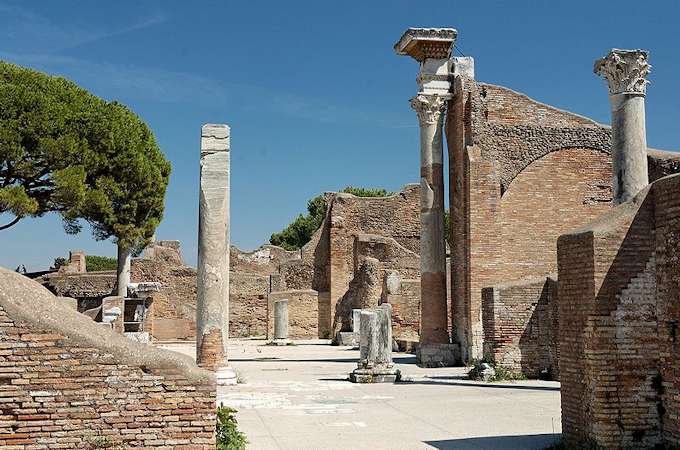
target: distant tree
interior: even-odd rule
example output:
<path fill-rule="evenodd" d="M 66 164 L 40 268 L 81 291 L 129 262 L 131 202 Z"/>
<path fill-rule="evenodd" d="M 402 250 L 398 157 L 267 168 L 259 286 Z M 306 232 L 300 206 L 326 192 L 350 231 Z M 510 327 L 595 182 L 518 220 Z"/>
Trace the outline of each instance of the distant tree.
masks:
<path fill-rule="evenodd" d="M 86 267 L 88 272 L 108 271 L 117 269 L 117 258 L 103 256 L 91 255 L 86 255 Z"/>
<path fill-rule="evenodd" d="M 67 264 L 68 264 L 68 259 L 63 257 L 58 257 L 56 258 L 55 258 L 50 270 L 57 270 L 61 267 Z"/>
<path fill-rule="evenodd" d="M 285 229 L 280 232 L 272 234 L 270 238 L 270 243 L 281 247 L 287 250 L 298 250 L 311 240 L 312 235 L 320 228 L 326 214 L 327 209 L 327 205 L 323 195 L 319 195 L 308 201 L 307 206 L 307 214 L 303 215 L 301 214 L 290 224 Z M 359 188 L 348 186 L 341 190 L 340 192 L 353 194 L 359 197 L 383 197 L 390 194 L 386 189 Z"/>

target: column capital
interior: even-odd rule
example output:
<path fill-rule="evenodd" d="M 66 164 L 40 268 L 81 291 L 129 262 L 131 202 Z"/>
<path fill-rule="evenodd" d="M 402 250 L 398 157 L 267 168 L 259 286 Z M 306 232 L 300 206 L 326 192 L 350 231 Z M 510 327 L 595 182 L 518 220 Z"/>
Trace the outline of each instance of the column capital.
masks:
<path fill-rule="evenodd" d="M 648 52 L 640 49 L 632 50 L 612 49 L 608 55 L 595 61 L 594 68 L 594 72 L 598 75 L 606 79 L 608 83 L 610 95 L 623 94 L 632 94 L 645 95 L 646 91 L 646 86 L 649 82 L 646 78 L 652 68 L 648 62 Z"/>
<path fill-rule="evenodd" d="M 441 95 L 423 94 L 421 93 L 410 99 L 410 105 L 416 112 L 421 126 L 428 124 L 435 124 L 439 122 L 442 113 L 445 111 L 448 98 Z"/>
<path fill-rule="evenodd" d="M 457 31 L 452 28 L 408 28 L 394 46 L 396 53 L 400 55 L 408 55 L 420 62 L 422 62 L 427 59 L 449 59 L 457 35 Z"/>

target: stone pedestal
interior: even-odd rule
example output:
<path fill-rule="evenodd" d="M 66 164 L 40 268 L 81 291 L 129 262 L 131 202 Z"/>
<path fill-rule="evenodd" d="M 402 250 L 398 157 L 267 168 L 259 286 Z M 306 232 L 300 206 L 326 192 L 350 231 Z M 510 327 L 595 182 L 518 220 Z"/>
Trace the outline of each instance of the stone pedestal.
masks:
<path fill-rule="evenodd" d="M 350 375 L 350 381 L 357 383 L 370 383 L 393 382 L 398 381 L 401 375 L 399 370 L 395 368 L 392 359 L 391 305 L 383 304 L 376 308 L 368 310 L 361 310 L 360 317 L 360 359 L 357 368 Z"/>
<path fill-rule="evenodd" d="M 458 344 L 452 344 L 448 343 L 442 344 L 431 343 L 426 345 L 419 345 L 416 351 L 416 356 L 417 364 L 421 367 L 426 367 L 430 368 L 439 367 L 448 367 L 455 366 L 460 360 L 460 349 Z"/>
<path fill-rule="evenodd" d="M 288 327 L 289 323 L 288 314 L 288 299 L 282 299 L 274 302 L 274 339 L 272 340 L 272 344 L 277 345 L 287 345 L 291 343 L 290 339 L 288 337 Z"/>
<path fill-rule="evenodd" d="M 607 56 L 596 61 L 594 69 L 595 73 L 605 78 L 608 82 L 611 108 L 613 180 L 612 184 L 614 205 L 627 202 L 649 184 L 645 116 L 645 104 L 646 86 L 649 82 L 646 77 L 651 67 L 648 63 L 648 52 L 641 50 L 628 50 L 612 49 Z"/>
<path fill-rule="evenodd" d="M 419 92 L 410 102 L 418 117 L 420 128 L 421 233 L 420 240 L 421 284 L 421 314 L 420 347 L 424 348 L 429 345 L 449 344 L 447 300 L 445 242 L 444 229 L 444 192 L 442 128 L 443 114 L 446 109 L 447 100 L 451 97 L 451 52 L 457 33 L 455 29 L 408 29 L 394 47 L 398 54 L 411 56 L 420 63 L 420 71 L 417 80 Z"/>
<path fill-rule="evenodd" d="M 229 314 L 229 260 L 230 242 L 229 238 L 230 148 L 230 128 L 226 125 L 207 124 L 202 127 L 200 157 L 200 183 L 197 289 L 197 362 L 199 366 L 218 372 L 218 382 L 228 384 L 236 381 L 235 374 L 227 366 L 227 353 Z"/>

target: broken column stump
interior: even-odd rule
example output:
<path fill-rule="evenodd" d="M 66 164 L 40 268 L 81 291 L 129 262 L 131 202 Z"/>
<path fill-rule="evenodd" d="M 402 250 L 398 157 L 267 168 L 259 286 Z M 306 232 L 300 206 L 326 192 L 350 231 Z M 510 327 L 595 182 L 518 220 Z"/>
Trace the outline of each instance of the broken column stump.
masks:
<path fill-rule="evenodd" d="M 392 359 L 391 305 L 383 304 L 376 308 L 361 310 L 360 317 L 360 357 L 357 368 L 350 375 L 350 381 L 357 383 L 378 383 L 399 381 L 401 374 L 399 370 L 395 368 Z"/>

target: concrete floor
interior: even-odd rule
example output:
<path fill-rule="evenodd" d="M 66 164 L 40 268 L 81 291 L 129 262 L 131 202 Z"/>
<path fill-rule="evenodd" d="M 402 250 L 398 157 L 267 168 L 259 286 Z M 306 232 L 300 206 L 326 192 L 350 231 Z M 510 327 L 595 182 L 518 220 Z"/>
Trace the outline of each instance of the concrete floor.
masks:
<path fill-rule="evenodd" d="M 247 436 L 251 449 L 542 449 L 557 441 L 561 432 L 559 382 L 531 381 L 488 384 L 466 380 L 464 368 L 423 369 L 416 367 L 413 354 L 394 353 L 395 363 L 411 381 L 397 384 L 353 384 L 347 381 L 348 374 L 356 367 L 358 352 L 347 347 L 334 347 L 326 345 L 265 346 L 263 341 L 230 341 L 230 360 L 241 382 L 238 386 L 219 387 L 218 402 L 236 408 L 239 427 Z M 184 344 L 164 346 L 191 355 L 194 351 L 193 346 Z"/>

